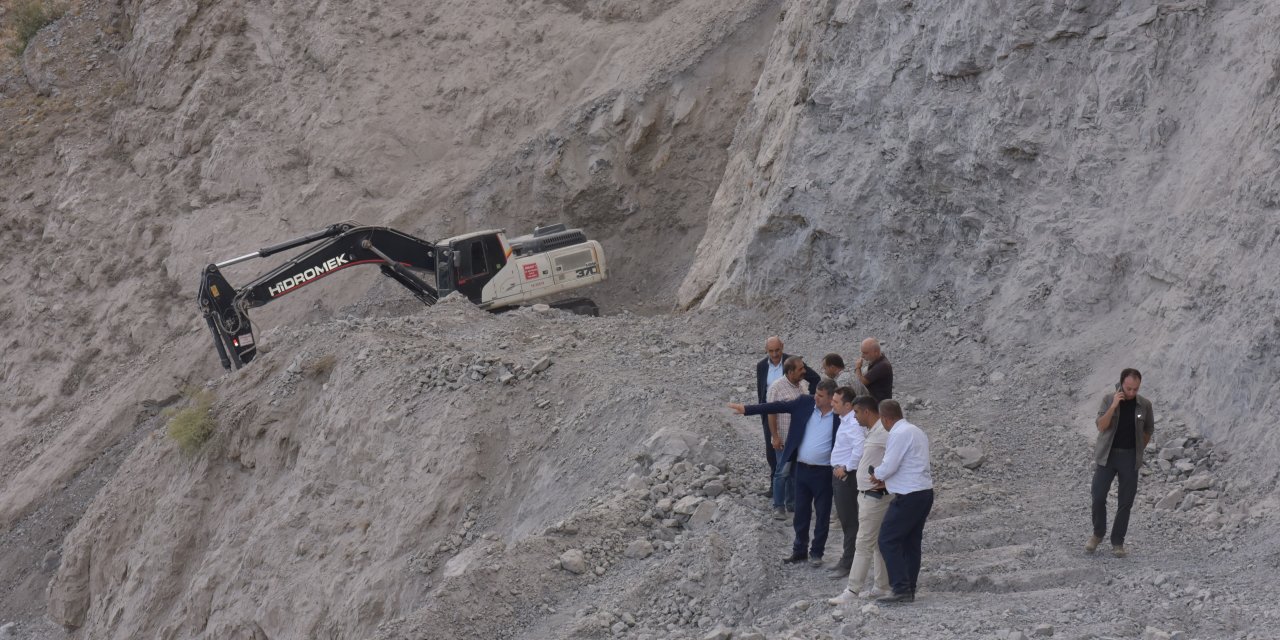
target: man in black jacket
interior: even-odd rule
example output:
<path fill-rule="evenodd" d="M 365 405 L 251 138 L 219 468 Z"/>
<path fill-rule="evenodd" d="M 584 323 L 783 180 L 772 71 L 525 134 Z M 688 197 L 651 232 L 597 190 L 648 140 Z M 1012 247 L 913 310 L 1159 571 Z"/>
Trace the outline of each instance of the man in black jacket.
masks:
<path fill-rule="evenodd" d="M 836 389 L 835 381 L 823 380 L 817 387 L 814 395 L 804 395 L 791 401 L 746 405 L 732 403 L 727 406 L 740 415 L 756 415 L 790 413 L 791 426 L 777 463 L 794 462 L 796 471 L 796 509 L 793 524 L 795 536 L 791 555 L 784 559 L 784 563 L 795 563 L 807 560 L 814 566 L 821 566 L 829 529 L 833 487 L 832 482 L 831 452 L 841 419 L 833 410 L 833 394 Z M 812 545 L 809 536 L 809 527 L 811 516 L 814 520 Z"/>
<path fill-rule="evenodd" d="M 783 375 L 783 364 L 790 354 L 785 354 L 782 340 L 777 336 L 771 336 L 766 341 L 766 357 L 758 362 L 756 368 L 757 395 L 759 403 L 764 403 L 770 385 Z M 772 445 L 767 416 L 761 415 L 763 437 L 768 465 L 770 469 L 767 496 L 772 498 L 772 484 L 777 465 L 776 458 L 777 454 Z M 804 379 L 808 384 L 808 390 L 811 396 L 820 380 L 819 374 L 806 365 Z"/>
<path fill-rule="evenodd" d="M 866 338 L 860 345 L 860 356 L 854 363 L 854 373 L 856 378 L 878 402 L 892 398 L 893 382 L 893 368 L 889 361 L 882 351 L 879 341 L 874 338 Z M 867 368 L 863 371 L 864 363 Z"/>

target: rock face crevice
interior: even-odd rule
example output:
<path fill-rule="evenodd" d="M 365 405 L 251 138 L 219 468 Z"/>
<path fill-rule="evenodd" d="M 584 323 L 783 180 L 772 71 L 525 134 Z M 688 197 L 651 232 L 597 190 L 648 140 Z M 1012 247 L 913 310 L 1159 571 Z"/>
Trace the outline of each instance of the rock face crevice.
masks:
<path fill-rule="evenodd" d="M 1032 3 L 1013 7 L 991 2 L 904 2 L 847 0 L 824 4 L 790 3 L 736 139 L 695 260 L 679 291 L 679 305 L 749 304 L 826 309 L 839 303 L 883 304 L 945 286 L 977 314 L 986 332 L 1018 347 L 1073 342 L 1052 357 L 1092 360 L 1108 370 L 1129 364 L 1164 372 L 1160 387 L 1203 415 L 1227 412 L 1219 433 L 1249 447 L 1277 445 L 1256 416 L 1275 410 L 1270 396 L 1234 392 L 1276 345 L 1274 282 L 1260 282 L 1255 269 L 1277 266 L 1275 200 L 1265 192 L 1277 169 L 1267 150 L 1273 143 L 1275 61 L 1280 50 L 1261 43 L 1255 14 L 1272 6 L 1142 2 Z"/>

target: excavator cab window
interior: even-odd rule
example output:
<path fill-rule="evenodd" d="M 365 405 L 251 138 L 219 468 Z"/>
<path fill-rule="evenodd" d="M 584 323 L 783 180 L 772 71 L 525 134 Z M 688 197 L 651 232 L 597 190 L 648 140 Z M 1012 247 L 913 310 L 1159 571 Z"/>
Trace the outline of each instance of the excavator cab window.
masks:
<path fill-rule="evenodd" d="M 460 263 L 457 285 L 457 289 L 473 301 L 479 302 L 481 298 L 481 291 L 486 283 L 505 265 L 506 261 L 502 246 L 495 234 L 468 239 L 454 246 Z"/>
<path fill-rule="evenodd" d="M 489 266 L 485 259 L 484 242 L 477 240 L 471 243 L 469 254 L 469 269 L 467 269 L 465 275 L 469 277 L 476 277 L 485 275 L 489 273 Z"/>

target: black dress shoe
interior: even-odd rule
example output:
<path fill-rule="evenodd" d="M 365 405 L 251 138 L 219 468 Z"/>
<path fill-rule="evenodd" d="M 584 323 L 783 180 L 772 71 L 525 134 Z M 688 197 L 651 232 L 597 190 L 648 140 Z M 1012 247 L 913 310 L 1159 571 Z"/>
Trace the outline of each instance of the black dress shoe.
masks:
<path fill-rule="evenodd" d="M 907 592 L 902 593 L 895 593 L 881 597 L 876 600 L 876 604 L 890 604 L 909 603 L 914 602 L 915 598 L 913 593 Z"/>
<path fill-rule="evenodd" d="M 810 557 L 806 554 L 800 554 L 794 553 L 789 556 L 783 559 L 782 562 L 786 564 L 792 564 L 806 561 Z"/>

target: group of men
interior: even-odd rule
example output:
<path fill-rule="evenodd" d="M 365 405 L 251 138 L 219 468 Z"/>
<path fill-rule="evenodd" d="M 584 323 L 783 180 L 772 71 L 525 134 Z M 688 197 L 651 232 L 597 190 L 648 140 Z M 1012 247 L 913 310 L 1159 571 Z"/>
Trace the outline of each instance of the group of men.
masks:
<path fill-rule="evenodd" d="M 927 435 L 905 419 L 900 404 L 892 399 L 893 369 L 876 338 L 864 339 L 852 368 L 847 369 L 841 356 L 832 353 L 823 358 L 821 375 L 806 366 L 802 358 L 785 353 L 782 340 L 775 336 L 766 341 L 766 357 L 757 364 L 757 405 L 729 404 L 730 409 L 742 415 L 760 415 L 770 471 L 770 488 L 774 517 L 783 520 L 791 510 L 795 535 L 791 553 L 782 562 L 822 565 L 833 503 L 843 532 L 842 555 L 829 572 L 830 578 L 847 578 L 846 590 L 829 602 L 838 605 L 869 597 L 883 603 L 913 602 L 919 573 L 923 528 L 934 499 Z M 875 584 L 863 590 L 869 577 Z"/>
<path fill-rule="evenodd" d="M 793 550 L 782 562 L 822 566 L 833 503 L 843 531 L 842 555 L 827 575 L 847 579 L 845 591 L 827 601 L 833 605 L 849 604 L 861 598 L 874 598 L 881 603 L 914 603 L 921 561 L 923 529 L 934 500 L 928 436 L 904 417 L 900 404 L 892 399 L 894 371 L 876 339 L 868 338 L 860 344 L 860 356 L 849 370 L 838 353 L 824 356 L 821 375 L 807 366 L 802 358 L 785 353 L 782 340 L 775 336 L 766 341 L 766 357 L 757 364 L 757 405 L 729 404 L 740 415 L 760 415 L 770 476 L 768 494 L 777 520 L 793 512 Z M 1119 480 L 1118 507 L 1111 533 L 1112 552 L 1117 557 L 1126 557 L 1125 539 L 1143 454 L 1154 433 L 1154 411 L 1151 402 L 1138 394 L 1143 376 L 1135 369 L 1124 369 L 1113 393 L 1104 398 L 1098 410 L 1094 473 L 1091 487 L 1092 532 L 1084 549 L 1093 554 L 1107 532 L 1106 498 L 1114 481 Z"/>

